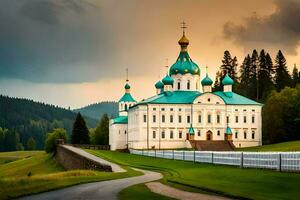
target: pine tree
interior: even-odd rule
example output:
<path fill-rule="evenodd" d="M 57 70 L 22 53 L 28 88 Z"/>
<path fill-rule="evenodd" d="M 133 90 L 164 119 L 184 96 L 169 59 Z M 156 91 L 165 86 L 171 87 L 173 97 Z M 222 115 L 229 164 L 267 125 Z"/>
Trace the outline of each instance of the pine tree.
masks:
<path fill-rule="evenodd" d="M 240 67 L 240 76 L 239 81 L 240 79 L 239 89 L 239 93 L 243 94 L 245 96 L 249 97 L 250 93 L 249 87 L 250 83 L 250 77 L 251 59 L 249 53 L 245 58 L 241 66 Z"/>
<path fill-rule="evenodd" d="M 296 64 L 295 64 L 293 69 L 292 76 L 292 87 L 296 87 L 296 86 L 300 81 L 299 72 L 296 66 Z"/>
<path fill-rule="evenodd" d="M 291 84 L 291 78 L 288 71 L 286 64 L 286 59 L 280 49 L 276 57 L 275 62 L 275 67 L 276 71 L 275 76 L 275 86 L 277 91 L 279 91 L 283 89 L 284 87 L 292 85 Z"/>
<path fill-rule="evenodd" d="M 232 68 L 232 58 L 230 53 L 227 49 L 224 53 L 224 54 L 221 67 L 220 66 L 221 74 L 221 79 L 223 79 L 226 74 L 229 73 L 230 73 L 230 72 Z"/>
<path fill-rule="evenodd" d="M 221 73 L 222 72 L 218 71 L 216 72 L 216 76 L 214 84 L 213 91 L 221 91 L 222 90 L 221 79 Z"/>
<path fill-rule="evenodd" d="M 251 64 L 249 74 L 250 83 L 249 84 L 249 98 L 258 100 L 258 89 L 257 87 L 258 83 L 258 79 L 257 74 L 259 66 L 259 59 L 258 54 L 256 49 L 254 49 L 251 56 Z"/>
<path fill-rule="evenodd" d="M 89 144 L 90 142 L 89 136 L 89 132 L 84 119 L 81 115 L 82 114 L 78 113 L 75 120 L 73 127 L 72 134 L 72 143 L 75 144 Z"/>
<path fill-rule="evenodd" d="M 104 114 L 101 119 L 100 122 L 95 130 L 95 143 L 101 145 L 108 145 L 109 143 L 109 119 L 107 114 Z"/>
<path fill-rule="evenodd" d="M 266 54 L 264 50 L 261 50 L 259 58 L 259 62 L 258 81 L 258 100 L 265 100 L 268 95 L 273 88 L 272 76 L 270 73 L 270 64 Z"/>

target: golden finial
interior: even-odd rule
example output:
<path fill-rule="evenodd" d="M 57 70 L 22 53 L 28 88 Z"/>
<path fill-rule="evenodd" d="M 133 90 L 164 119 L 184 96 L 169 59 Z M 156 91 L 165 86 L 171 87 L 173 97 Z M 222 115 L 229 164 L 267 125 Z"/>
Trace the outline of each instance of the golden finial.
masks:
<path fill-rule="evenodd" d="M 183 35 L 185 35 L 185 30 L 187 27 L 185 21 L 181 22 L 182 27 L 181 25 L 181 27 L 183 30 Z"/>
<path fill-rule="evenodd" d="M 126 82 L 128 82 L 129 81 L 128 76 L 128 68 L 126 68 Z"/>
<path fill-rule="evenodd" d="M 185 30 L 187 27 L 185 22 L 184 21 L 180 24 L 182 24 L 181 28 L 183 29 L 183 35 L 179 41 L 178 42 L 181 47 L 181 51 L 187 51 L 187 46 L 189 45 L 189 41 L 185 35 Z"/>
<path fill-rule="evenodd" d="M 206 75 L 208 75 L 208 66 L 204 67 L 206 68 Z"/>

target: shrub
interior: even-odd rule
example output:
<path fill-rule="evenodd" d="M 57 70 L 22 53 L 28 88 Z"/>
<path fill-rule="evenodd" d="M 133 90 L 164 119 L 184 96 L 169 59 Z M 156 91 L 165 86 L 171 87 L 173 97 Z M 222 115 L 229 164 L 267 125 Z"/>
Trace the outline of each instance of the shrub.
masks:
<path fill-rule="evenodd" d="M 57 139 L 64 139 L 64 142 L 68 141 L 67 140 L 67 135 L 66 130 L 61 128 L 56 128 L 58 129 L 55 129 L 51 132 L 47 134 L 47 137 L 45 143 L 45 151 L 48 153 L 54 153 L 55 155 L 56 151 Z"/>

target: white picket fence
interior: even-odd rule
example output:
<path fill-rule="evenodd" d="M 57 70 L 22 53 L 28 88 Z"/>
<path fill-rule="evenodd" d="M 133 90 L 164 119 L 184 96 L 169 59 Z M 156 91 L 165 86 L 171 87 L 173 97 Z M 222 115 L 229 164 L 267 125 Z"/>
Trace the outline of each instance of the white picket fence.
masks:
<path fill-rule="evenodd" d="M 153 157 L 169 159 L 190 161 L 202 163 L 210 163 L 223 165 L 227 165 L 238 166 L 242 168 L 258 168 L 271 169 L 281 171 L 289 171 L 300 172 L 300 152 L 227 152 L 205 151 L 190 151 L 168 150 L 138 150 L 130 149 L 130 153 L 133 154 Z"/>

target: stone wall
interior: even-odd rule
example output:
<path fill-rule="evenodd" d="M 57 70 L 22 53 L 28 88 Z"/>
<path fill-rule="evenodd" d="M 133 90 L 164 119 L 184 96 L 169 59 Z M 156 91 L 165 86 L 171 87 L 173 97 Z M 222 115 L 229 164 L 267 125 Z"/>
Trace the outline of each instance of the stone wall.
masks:
<path fill-rule="evenodd" d="M 101 163 L 95 161 L 78 154 L 64 147 L 64 145 L 57 145 L 57 152 L 55 157 L 58 162 L 67 170 L 84 169 L 92 170 L 105 171 L 112 172 L 112 170 L 111 166 Z"/>

